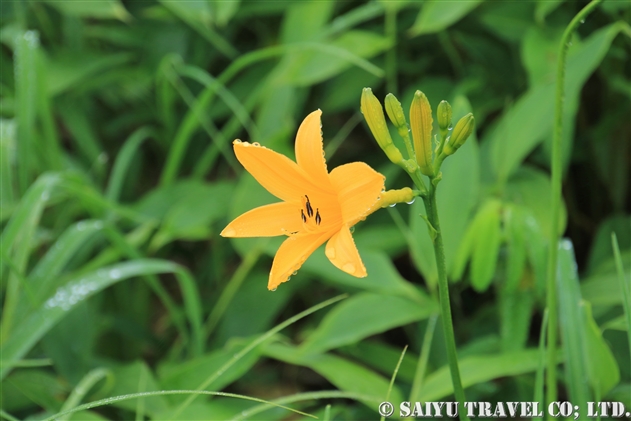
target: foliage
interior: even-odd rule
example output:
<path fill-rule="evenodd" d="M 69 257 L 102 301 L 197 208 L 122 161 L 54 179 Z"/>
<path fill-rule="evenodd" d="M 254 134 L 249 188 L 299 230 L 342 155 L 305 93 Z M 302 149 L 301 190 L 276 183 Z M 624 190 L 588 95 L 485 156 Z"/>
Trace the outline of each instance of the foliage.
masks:
<path fill-rule="evenodd" d="M 452 104 L 454 121 L 473 111 L 477 132 L 442 167 L 443 179 L 437 192 L 462 378 L 468 401 L 530 401 L 541 393 L 539 382 L 543 363 L 538 347 L 545 304 L 546 253 L 552 236 L 550 166 L 556 57 L 562 32 L 582 5 L 575 2 L 396 2 L 279 2 L 201 1 L 195 2 L 102 0 L 97 2 L 1 2 L 0 194 L 2 295 L 0 415 L 7 419 L 42 419 L 101 398 L 101 406 L 62 416 L 66 419 L 197 419 L 287 418 L 288 410 L 246 400 L 243 396 L 271 401 L 329 419 L 376 419 L 378 402 L 408 400 L 413 386 L 416 400 L 448 400 L 453 392 L 440 330 L 433 330 L 438 309 L 437 271 L 421 201 L 379 212 L 357 226 L 353 235 L 369 275 L 360 280 L 335 269 L 319 249 L 295 276 L 272 293 L 266 290 L 268 271 L 280 239 L 223 239 L 217 234 L 235 215 L 274 200 L 239 166 L 229 145 L 235 137 L 259 143 L 291 156 L 297 124 L 311 111 L 321 108 L 328 165 L 364 160 L 387 176 L 387 188 L 408 187 L 405 174 L 382 154 L 358 112 L 362 88 L 370 86 L 380 99 L 393 91 L 407 110 L 416 90 L 423 90 L 434 110 L 443 98 Z M 580 27 L 568 50 L 562 147 L 564 172 L 558 271 L 561 395 L 575 403 L 598 400 L 620 401 L 631 408 L 628 309 L 628 271 L 631 266 L 630 161 L 631 5 L 607 0 Z M 293 316 L 341 293 L 349 296 L 318 312 Z M 409 346 L 390 392 L 390 380 L 405 345 Z M 620 258 L 614 259 L 610 233 L 616 233 Z M 225 393 L 209 400 L 204 391 Z"/>

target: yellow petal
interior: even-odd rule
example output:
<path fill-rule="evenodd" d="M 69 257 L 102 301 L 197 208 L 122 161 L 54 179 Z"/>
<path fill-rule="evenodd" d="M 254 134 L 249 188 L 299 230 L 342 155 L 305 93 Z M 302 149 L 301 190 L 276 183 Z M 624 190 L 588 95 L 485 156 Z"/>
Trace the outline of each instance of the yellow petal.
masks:
<path fill-rule="evenodd" d="M 356 162 L 337 167 L 331 171 L 330 176 L 331 181 L 338 194 L 344 222 L 350 227 L 354 225 L 368 214 L 383 190 L 385 177 L 366 164 L 361 162 Z"/>
<path fill-rule="evenodd" d="M 246 142 L 236 141 L 233 143 L 236 156 L 239 161 L 245 168 L 262 186 L 275 196 L 285 201 L 299 203 L 302 197 L 308 189 L 320 189 L 312 183 L 304 170 L 299 167 L 295 162 L 283 155 L 264 147 Z"/>
<path fill-rule="evenodd" d="M 310 255 L 331 236 L 332 232 L 321 232 L 307 235 L 294 235 L 285 240 L 281 245 L 275 256 L 270 273 L 268 285 L 268 290 L 275 290 L 278 285 L 289 280 L 290 276 L 299 269 L 306 259 Z"/>
<path fill-rule="evenodd" d="M 298 164 L 309 176 L 315 183 L 325 188 L 330 188 L 330 182 L 328 178 L 328 172 L 325 161 L 321 127 L 321 110 L 316 110 L 308 115 L 303 121 L 300 126 L 297 133 L 295 146 L 296 160 Z"/>
<path fill-rule="evenodd" d="M 283 235 L 287 235 L 299 231 L 302 226 L 299 209 L 295 204 L 287 202 L 281 202 L 259 207 L 249 211 L 239 216 L 224 228 L 220 235 L 226 237 L 266 237 Z"/>
<path fill-rule="evenodd" d="M 325 253 L 328 258 L 336 267 L 349 274 L 358 277 L 364 277 L 368 274 L 362 262 L 348 226 L 345 225 L 329 240 L 326 246 Z"/>

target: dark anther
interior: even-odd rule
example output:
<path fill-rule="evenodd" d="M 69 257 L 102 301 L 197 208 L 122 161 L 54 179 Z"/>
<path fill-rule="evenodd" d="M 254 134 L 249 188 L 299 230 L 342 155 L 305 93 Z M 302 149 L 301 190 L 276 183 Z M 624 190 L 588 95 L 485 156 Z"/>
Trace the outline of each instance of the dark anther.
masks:
<path fill-rule="evenodd" d="M 319 209 L 316 210 L 315 220 L 317 225 L 320 225 L 321 221 L 322 220 L 320 215 L 319 213 Z"/>
<path fill-rule="evenodd" d="M 305 214 L 304 215 L 304 210 L 301 209 L 301 216 L 303 223 L 306 223 L 307 221 Z"/>
<path fill-rule="evenodd" d="M 313 210 L 308 197 L 306 194 L 305 196 L 307 200 L 306 204 L 307 214 L 310 217 L 314 216 L 313 215 Z"/>

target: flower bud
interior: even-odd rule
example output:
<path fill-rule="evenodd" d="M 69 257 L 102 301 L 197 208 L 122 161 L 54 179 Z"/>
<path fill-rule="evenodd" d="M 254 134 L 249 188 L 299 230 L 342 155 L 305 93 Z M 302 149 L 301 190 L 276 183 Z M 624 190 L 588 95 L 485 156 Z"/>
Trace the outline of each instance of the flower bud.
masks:
<path fill-rule="evenodd" d="M 453 130 L 453 134 L 449 139 L 444 146 L 443 151 L 444 155 L 451 155 L 464 144 L 467 139 L 472 133 L 475 126 L 475 120 L 471 112 L 460 119 Z"/>
<path fill-rule="evenodd" d="M 398 100 L 393 94 L 389 93 L 385 99 L 385 106 L 386 112 L 389 118 L 395 126 L 399 132 L 402 137 L 406 136 L 408 132 L 408 128 L 404 113 L 401 104 Z"/>
<path fill-rule="evenodd" d="M 361 110 L 370 129 L 377 142 L 382 149 L 393 163 L 399 165 L 404 161 L 401 153 L 393 143 L 386 123 L 385 118 L 381 104 L 372 92 L 370 88 L 364 88 L 361 97 Z"/>
<path fill-rule="evenodd" d="M 416 197 L 413 190 L 408 187 L 403 187 L 405 188 L 399 189 L 388 190 L 381 193 L 379 199 L 370 209 L 368 213 L 372 213 L 381 208 L 391 207 L 399 203 L 405 203 L 409 204 L 413 203 Z"/>
<path fill-rule="evenodd" d="M 410 109 L 410 123 L 416 157 L 420 170 L 424 175 L 433 176 L 432 155 L 432 113 L 430 104 L 425 95 L 420 91 L 416 91 Z"/>
<path fill-rule="evenodd" d="M 437 108 L 437 119 L 438 125 L 441 131 L 446 131 L 451 124 L 452 116 L 452 110 L 450 104 L 444 100 L 440 102 Z"/>

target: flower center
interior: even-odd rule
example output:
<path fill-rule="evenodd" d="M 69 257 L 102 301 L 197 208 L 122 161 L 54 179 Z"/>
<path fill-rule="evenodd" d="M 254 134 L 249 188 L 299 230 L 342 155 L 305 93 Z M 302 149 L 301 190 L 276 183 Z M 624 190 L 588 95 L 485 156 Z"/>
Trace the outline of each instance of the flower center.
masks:
<path fill-rule="evenodd" d="M 304 227 L 306 231 L 316 231 L 322 222 L 322 218 L 320 214 L 319 208 L 316 207 L 315 212 L 310 200 L 308 196 L 304 195 L 302 199 L 301 217 Z"/>

